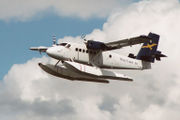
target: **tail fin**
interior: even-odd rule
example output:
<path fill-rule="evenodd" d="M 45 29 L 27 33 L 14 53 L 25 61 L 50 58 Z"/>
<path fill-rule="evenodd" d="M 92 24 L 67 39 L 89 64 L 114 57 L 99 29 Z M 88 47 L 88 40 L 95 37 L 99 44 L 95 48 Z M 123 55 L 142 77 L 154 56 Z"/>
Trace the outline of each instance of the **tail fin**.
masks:
<path fill-rule="evenodd" d="M 152 33 L 149 33 L 148 37 L 152 39 L 148 42 L 144 43 L 137 56 L 136 55 L 136 59 L 138 59 L 146 62 L 150 62 L 154 63 L 156 57 L 156 60 L 160 60 L 160 57 L 167 57 L 164 55 L 160 53 L 162 52 L 158 51 L 157 50 L 160 36 L 156 34 Z"/>

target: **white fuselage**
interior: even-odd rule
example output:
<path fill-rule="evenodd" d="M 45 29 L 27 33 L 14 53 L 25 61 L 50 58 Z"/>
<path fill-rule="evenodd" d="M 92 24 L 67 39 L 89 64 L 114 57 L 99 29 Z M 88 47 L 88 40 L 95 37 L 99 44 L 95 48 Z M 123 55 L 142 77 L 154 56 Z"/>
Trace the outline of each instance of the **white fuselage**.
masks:
<path fill-rule="evenodd" d="M 114 69 L 142 69 L 142 61 L 140 60 L 134 59 L 124 56 L 118 54 L 111 51 L 98 51 L 89 50 L 87 49 L 85 44 L 71 43 L 66 43 L 68 44 L 63 44 L 55 46 L 48 48 L 48 50 L 46 52 L 49 56 L 54 58 L 58 60 L 69 60 L 89 65 L 97 66 L 101 68 Z"/>

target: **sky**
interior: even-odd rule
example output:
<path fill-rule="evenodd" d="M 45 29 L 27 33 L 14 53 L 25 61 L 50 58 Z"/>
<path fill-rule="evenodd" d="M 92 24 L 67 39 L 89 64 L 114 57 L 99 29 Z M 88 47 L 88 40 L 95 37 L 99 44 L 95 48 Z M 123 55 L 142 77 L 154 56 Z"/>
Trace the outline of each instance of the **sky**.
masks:
<path fill-rule="evenodd" d="M 32 46 L 51 46 L 52 44 L 52 37 L 54 34 L 58 38 L 62 38 L 62 37 L 71 35 L 72 36 L 77 36 L 82 34 L 86 34 L 90 33 L 93 29 L 94 28 L 101 28 L 105 20 L 104 18 L 100 19 L 95 19 L 83 20 L 76 18 L 71 18 L 61 17 L 53 15 L 53 16 L 48 15 L 45 17 L 37 20 L 33 20 L 24 22 L 18 21 L 14 21 L 8 22 L 4 21 L 0 21 L 0 30 L 1 42 L 0 53 L 2 56 L 0 66 L 1 66 L 0 73 L 0 78 L 2 79 L 3 77 L 8 71 L 13 64 L 17 64 L 26 62 L 27 60 L 38 56 L 40 57 L 40 54 L 34 53 L 28 49 Z"/>
<path fill-rule="evenodd" d="M 101 0 L 97 1 L 93 0 L 55 0 L 51 1 L 47 0 L 0 0 L 0 29 L 1 43 L 0 52 L 1 56 L 0 83 L 0 119 L 7 120 L 57 120 L 61 119 L 72 120 L 72 119 L 79 120 L 132 120 L 167 120 L 171 119 L 176 120 L 180 119 L 179 110 L 180 112 L 180 70 L 179 66 L 180 56 L 179 40 L 180 16 L 180 2 L 176 0 Z M 52 35 L 57 35 L 58 42 L 65 41 L 80 41 L 81 34 L 87 34 L 87 39 L 96 39 L 105 42 L 142 35 L 147 35 L 150 31 L 160 35 L 160 43 L 158 49 L 168 56 L 161 61 L 154 63 L 151 70 L 141 71 L 118 71 L 134 78 L 134 82 L 128 82 L 112 81 L 108 84 L 80 82 L 73 82 L 69 81 L 49 75 L 39 68 L 38 63 L 40 61 L 44 63 L 48 62 L 53 64 L 55 61 L 47 56 L 29 50 L 29 47 L 42 45 L 49 46 L 52 44 Z M 120 54 L 126 55 L 130 52 L 137 54 L 140 47 L 139 45 L 130 47 L 115 51 Z"/>

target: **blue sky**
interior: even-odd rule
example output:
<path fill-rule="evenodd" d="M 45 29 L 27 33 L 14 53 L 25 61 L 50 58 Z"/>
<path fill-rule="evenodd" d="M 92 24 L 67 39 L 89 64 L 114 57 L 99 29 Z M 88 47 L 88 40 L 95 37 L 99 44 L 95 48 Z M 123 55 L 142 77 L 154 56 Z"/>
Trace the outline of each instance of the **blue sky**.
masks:
<path fill-rule="evenodd" d="M 1 20 L 0 23 L 0 27 L 1 45 L 0 50 L 1 58 L 0 67 L 1 65 L 0 74 L 0 78 L 1 80 L 4 76 L 6 74 L 13 64 L 18 64 L 23 63 L 30 59 L 34 57 L 40 57 L 40 54 L 37 53 L 29 50 L 29 47 L 34 46 L 41 46 L 39 45 L 50 46 L 52 43 L 52 35 L 56 35 L 58 39 L 59 38 L 63 38 L 65 36 L 77 36 L 82 34 L 82 33 L 86 34 L 91 33 L 93 29 L 97 28 L 101 29 L 104 22 L 105 22 L 105 18 L 93 18 L 85 20 L 77 18 L 67 17 L 61 17 L 54 15 L 50 15 L 45 17 L 22 22 L 20 21 L 12 21 L 6 22 Z"/>

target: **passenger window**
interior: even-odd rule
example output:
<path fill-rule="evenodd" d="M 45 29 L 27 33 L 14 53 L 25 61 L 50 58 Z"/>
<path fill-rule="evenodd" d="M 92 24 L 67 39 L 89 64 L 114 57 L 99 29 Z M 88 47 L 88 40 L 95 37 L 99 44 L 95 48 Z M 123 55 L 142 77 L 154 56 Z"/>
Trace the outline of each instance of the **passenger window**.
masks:
<path fill-rule="evenodd" d="M 109 58 L 112 58 L 112 55 L 109 55 Z"/>
<path fill-rule="evenodd" d="M 83 50 L 83 54 L 85 52 L 84 48 Z"/>
<path fill-rule="evenodd" d="M 86 50 L 86 54 L 87 53 L 90 51 Z"/>
<path fill-rule="evenodd" d="M 78 51 L 78 48 L 74 49 L 77 51 Z"/>
<path fill-rule="evenodd" d="M 81 49 L 79 49 L 79 52 L 81 52 Z"/>

